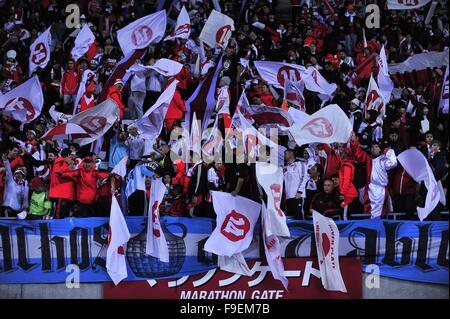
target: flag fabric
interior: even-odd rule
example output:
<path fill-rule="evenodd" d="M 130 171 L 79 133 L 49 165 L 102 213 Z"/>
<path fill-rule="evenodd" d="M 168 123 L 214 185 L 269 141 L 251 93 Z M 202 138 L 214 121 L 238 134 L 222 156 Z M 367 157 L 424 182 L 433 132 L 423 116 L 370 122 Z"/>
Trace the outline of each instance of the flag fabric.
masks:
<path fill-rule="evenodd" d="M 372 76 L 371 75 L 370 80 L 368 86 L 367 91 L 364 109 L 365 110 L 365 114 L 367 114 L 367 111 L 372 109 L 377 111 L 378 112 L 380 117 L 383 117 L 385 113 L 385 106 L 384 99 L 380 90 L 376 82 Z"/>
<path fill-rule="evenodd" d="M 449 66 L 447 65 L 445 73 L 443 80 L 442 88 L 439 105 L 439 110 L 441 110 L 443 114 L 448 114 L 449 112 Z"/>
<path fill-rule="evenodd" d="M 18 121 L 26 123 L 31 122 L 39 116 L 43 107 L 44 99 L 42 88 L 38 76 L 34 76 L 5 94 L 0 96 L 0 112 L 8 115 Z"/>
<path fill-rule="evenodd" d="M 162 262 L 169 263 L 169 252 L 166 240 L 160 221 L 160 216 L 159 207 L 163 199 L 165 193 L 167 189 L 163 183 L 161 178 L 151 180 L 151 188 L 148 212 L 147 232 L 146 245 L 146 254 L 158 258 Z"/>
<path fill-rule="evenodd" d="M 189 150 L 192 151 L 199 156 L 201 156 L 201 138 L 199 125 L 196 114 L 194 111 L 193 118 L 191 127 L 190 138 L 190 145 Z"/>
<path fill-rule="evenodd" d="M 304 124 L 310 119 L 310 115 L 305 112 L 301 111 L 291 107 L 291 108 L 288 109 L 288 112 L 291 116 L 295 124 L 300 125 Z"/>
<path fill-rule="evenodd" d="M 319 97 L 322 101 L 326 101 L 332 98 L 332 94 L 336 91 L 337 85 L 334 83 L 329 83 L 320 73 L 317 69 L 311 66 L 309 67 L 302 73 L 303 77 L 303 82 L 305 83 L 305 87 L 310 91 L 319 93 Z"/>
<path fill-rule="evenodd" d="M 270 223 L 270 215 L 266 206 L 263 201 L 261 216 L 262 226 L 263 240 L 266 259 L 274 279 L 281 281 L 285 289 L 288 290 L 288 280 L 284 274 L 284 266 L 281 254 L 282 254 L 282 249 L 277 235 L 271 232 Z"/>
<path fill-rule="evenodd" d="M 81 100 L 83 96 L 86 91 L 86 87 L 87 83 L 90 78 L 95 76 L 96 74 L 95 72 L 89 69 L 87 69 L 83 72 L 82 76 L 78 89 L 76 97 L 74 101 L 73 115 L 78 114 L 81 107 Z"/>
<path fill-rule="evenodd" d="M 138 128 L 141 132 L 141 136 L 142 136 L 150 140 L 156 139 L 159 135 L 162 129 L 164 120 L 169 106 L 173 98 L 176 88 L 178 81 L 174 80 L 165 90 L 159 97 L 153 106 L 146 112 L 142 118 L 137 120 L 136 124 Z"/>
<path fill-rule="evenodd" d="M 221 150 L 223 145 L 223 138 L 218 128 L 218 116 L 216 116 L 213 126 L 209 132 L 209 135 L 208 132 L 209 129 L 205 130 L 203 135 L 205 138 L 205 140 L 202 146 L 202 152 L 207 155 L 209 156 L 213 156 L 217 150 L 219 154 Z"/>
<path fill-rule="evenodd" d="M 389 103 L 391 98 L 391 94 L 394 88 L 394 84 L 389 75 L 386 55 L 384 45 L 383 45 L 380 52 L 378 59 L 377 58 L 378 64 L 378 73 L 377 78 L 378 86 L 384 101 L 385 105 Z"/>
<path fill-rule="evenodd" d="M 44 134 L 43 139 L 48 140 L 56 138 L 63 139 L 69 139 L 73 140 L 81 138 L 89 138 L 90 136 L 86 129 L 79 125 L 75 123 L 66 122 L 58 125 L 49 131 Z"/>
<path fill-rule="evenodd" d="M 259 22 L 255 22 L 251 25 L 254 27 L 270 34 L 271 36 L 271 40 L 275 42 L 279 42 L 281 39 L 281 35 L 275 30 L 269 27 L 263 23 Z"/>
<path fill-rule="evenodd" d="M 134 51 L 134 50 L 146 48 L 152 43 L 157 43 L 163 38 L 166 26 L 166 11 L 162 10 L 139 19 L 129 24 L 123 28 L 117 31 L 117 38 L 120 46 L 125 56 Z"/>
<path fill-rule="evenodd" d="M 78 34 L 75 40 L 74 45 L 71 51 L 71 55 L 74 60 L 76 61 L 85 54 L 87 53 L 90 48 L 95 42 L 95 36 L 91 30 L 88 24 L 85 24 L 81 30 Z"/>
<path fill-rule="evenodd" d="M 124 179 L 127 173 L 127 167 L 126 167 L 128 159 L 128 156 L 125 156 L 120 162 L 116 164 L 116 165 L 111 172 L 122 177 Z"/>
<path fill-rule="evenodd" d="M 425 156 L 417 149 L 409 149 L 404 151 L 397 156 L 397 159 L 408 174 L 418 183 L 424 182 L 425 186 L 427 189 L 427 193 L 424 207 L 417 207 L 418 216 L 421 222 L 428 216 L 437 205 L 440 200 L 440 190 L 431 168 Z"/>
<path fill-rule="evenodd" d="M 219 72 L 222 68 L 222 63 L 223 55 L 219 58 L 219 62 L 214 67 L 210 68 L 206 76 L 197 87 L 194 92 L 185 103 L 187 110 L 185 117 L 185 123 L 186 129 L 189 133 L 193 112 L 195 112 L 199 118 L 203 118 L 201 129 L 203 130 L 208 127 L 209 122 L 216 105 L 215 90 L 217 84 Z"/>
<path fill-rule="evenodd" d="M 217 255 L 230 257 L 247 249 L 252 241 L 254 228 L 259 216 L 261 208 L 261 204 L 240 196 L 233 196 L 229 193 L 215 191 L 211 191 L 214 209 L 217 216 L 216 220 L 217 225 L 211 235 L 205 243 L 204 250 L 213 253 Z"/>
<path fill-rule="evenodd" d="M 145 183 L 145 176 L 142 172 L 142 166 L 138 165 L 137 164 L 128 174 L 126 180 L 126 184 L 124 192 L 126 197 L 127 198 L 136 191 L 139 190 L 145 191 L 146 190 Z"/>
<path fill-rule="evenodd" d="M 313 221 L 317 253 L 318 260 L 322 284 L 325 289 L 331 291 L 339 291 L 347 293 L 346 287 L 340 271 L 339 258 L 339 231 L 335 223 L 332 219 L 328 218 L 313 210 L 312 209 L 313 217 Z"/>
<path fill-rule="evenodd" d="M 50 31 L 51 27 L 49 27 L 32 43 L 30 47 L 29 68 L 29 74 L 31 75 L 36 68 L 39 67 L 43 70 L 47 65 L 49 61 L 51 53 L 50 46 L 52 40 Z"/>
<path fill-rule="evenodd" d="M 284 91 L 284 95 L 283 99 L 294 105 L 298 107 L 299 110 L 304 111 L 306 110 L 305 101 L 305 99 L 303 95 L 304 83 L 303 81 L 294 82 L 289 80 L 285 80 Z"/>
<path fill-rule="evenodd" d="M 254 274 L 248 266 L 242 253 L 237 253 L 230 257 L 224 256 L 218 256 L 218 265 L 221 270 L 236 274 L 247 276 L 251 276 Z"/>
<path fill-rule="evenodd" d="M 270 85 L 273 85 L 279 88 L 284 88 L 284 84 L 287 79 L 293 82 L 297 82 L 304 79 L 303 74 L 306 70 L 306 68 L 299 65 L 280 62 L 266 61 L 254 61 L 254 64 L 258 72 L 262 79 Z"/>
<path fill-rule="evenodd" d="M 290 114 L 286 111 L 280 108 L 271 106 L 261 105 L 249 105 L 240 109 L 245 114 L 249 114 L 254 121 L 259 127 L 264 128 L 276 127 L 280 126 L 289 127 L 293 124 L 293 120 Z"/>
<path fill-rule="evenodd" d="M 109 229 L 108 244 L 106 260 L 106 266 L 108 274 L 116 286 L 124 279 L 128 277 L 125 252 L 127 243 L 131 237 L 124 217 L 119 204 L 115 196 L 112 196 L 111 213 L 110 212 Z"/>
<path fill-rule="evenodd" d="M 160 74 L 167 77 L 171 77 L 177 75 L 183 69 L 183 64 L 166 58 L 163 58 L 156 61 L 154 65 L 148 66 L 137 64 L 132 65 L 127 71 L 136 75 L 140 77 L 146 77 L 150 76 L 153 71 L 155 71 Z"/>
<path fill-rule="evenodd" d="M 366 78 L 370 77 L 375 66 L 376 55 L 377 54 L 373 53 L 365 60 L 346 76 L 347 84 L 348 87 L 352 88 L 352 87 L 357 85 L 361 81 Z"/>
<path fill-rule="evenodd" d="M 279 236 L 290 236 L 289 228 L 287 226 L 285 213 L 280 208 L 283 192 L 283 183 L 284 179 L 283 172 L 283 168 L 270 163 L 260 162 L 256 162 L 256 176 L 259 184 L 264 190 L 267 196 L 267 205 L 266 226 L 269 233 Z"/>
<path fill-rule="evenodd" d="M 217 47 L 226 48 L 232 33 L 235 29 L 233 19 L 213 9 L 206 22 L 199 36 L 200 40 L 207 44 L 211 48 Z"/>
<path fill-rule="evenodd" d="M 430 24 L 432 18 L 434 14 L 436 7 L 438 3 L 438 1 L 433 1 L 431 4 L 425 20 L 424 23 L 424 25 L 426 25 Z"/>
<path fill-rule="evenodd" d="M 422 7 L 428 4 L 431 0 L 387 0 L 387 6 L 389 10 L 408 10 L 417 9 Z"/>
<path fill-rule="evenodd" d="M 176 38 L 188 39 L 191 31 L 191 24 L 189 15 L 185 7 L 183 5 L 182 8 L 177 19 L 177 22 L 175 28 L 174 27 L 174 32 L 165 38 L 165 40 L 172 40 Z"/>
<path fill-rule="evenodd" d="M 445 50 L 441 52 L 430 52 L 415 54 L 404 61 L 400 63 L 390 64 L 388 66 L 390 74 L 404 73 L 416 71 L 423 70 L 430 68 L 442 67 L 449 64 L 449 54 L 448 50 Z"/>
<path fill-rule="evenodd" d="M 352 127 L 350 120 L 341 108 L 335 104 L 331 104 L 310 115 L 309 121 L 304 124 L 299 124 L 295 123 L 289 130 L 296 142 L 299 146 L 311 143 L 323 143 L 330 144 L 336 142 L 343 143 L 347 143 L 351 135 Z"/>
<path fill-rule="evenodd" d="M 56 135 L 60 135 L 62 131 L 66 131 L 71 127 L 75 128 L 80 126 L 87 134 L 87 136 L 84 134 L 80 136 L 73 136 L 73 142 L 77 143 L 81 146 L 83 146 L 91 143 L 103 136 L 113 125 L 119 117 L 119 108 L 115 101 L 108 99 L 107 100 L 85 111 L 79 113 L 69 119 L 67 123 L 58 125 L 46 132 L 42 138 L 47 140 L 51 139 Z M 69 130 L 68 133 L 73 134 L 78 134 L 78 132 L 73 132 Z M 69 124 L 75 124 L 72 126 Z"/>

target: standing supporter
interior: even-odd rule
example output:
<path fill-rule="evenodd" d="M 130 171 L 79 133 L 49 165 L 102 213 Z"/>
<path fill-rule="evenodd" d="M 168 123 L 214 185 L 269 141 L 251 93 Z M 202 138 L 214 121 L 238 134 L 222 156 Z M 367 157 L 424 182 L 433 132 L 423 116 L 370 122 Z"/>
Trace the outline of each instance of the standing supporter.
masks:
<path fill-rule="evenodd" d="M 2 207 L 5 207 L 5 211 L 6 217 L 14 217 L 18 214 L 27 209 L 29 205 L 29 189 L 28 182 L 26 178 L 27 173 L 25 167 L 22 166 L 18 167 L 12 171 L 10 163 L 6 154 L 2 154 L 2 158 L 5 170 L 5 183 L 4 194 L 3 198 Z"/>
<path fill-rule="evenodd" d="M 304 199 L 306 196 L 305 186 L 309 178 L 306 165 L 302 162 L 296 161 L 295 154 L 293 150 L 285 150 L 285 157 L 286 165 L 284 168 L 284 177 L 286 200 L 286 213 L 288 216 L 292 216 L 297 219 L 302 219 L 303 215 L 303 207 Z"/>

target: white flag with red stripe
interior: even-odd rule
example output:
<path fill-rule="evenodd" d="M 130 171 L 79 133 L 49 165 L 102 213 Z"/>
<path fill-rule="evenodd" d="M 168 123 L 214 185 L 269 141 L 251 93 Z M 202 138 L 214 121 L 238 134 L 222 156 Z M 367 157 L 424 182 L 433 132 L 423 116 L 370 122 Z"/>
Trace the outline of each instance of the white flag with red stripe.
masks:
<path fill-rule="evenodd" d="M 384 116 L 385 110 L 385 105 L 383 97 L 377 84 L 371 75 L 367 91 L 365 103 L 365 114 L 369 110 L 373 109 L 379 112 L 379 116 Z"/>
<path fill-rule="evenodd" d="M 377 60 L 379 69 L 378 71 L 377 80 L 380 93 L 381 92 L 384 102 L 384 104 L 388 104 L 390 102 L 391 94 L 394 88 L 394 84 L 389 75 L 388 68 L 387 60 L 384 46 L 382 46 Z"/>
<path fill-rule="evenodd" d="M 148 47 L 152 43 L 159 42 L 164 36 L 166 25 L 166 11 L 162 10 L 139 19 L 131 23 L 125 27 L 117 31 L 117 38 L 120 46 L 125 56 L 134 50 Z"/>
<path fill-rule="evenodd" d="M 112 196 L 111 213 L 110 212 L 109 229 L 108 244 L 106 260 L 106 266 L 108 274 L 111 278 L 115 285 L 117 285 L 128 276 L 125 252 L 127 243 L 131 237 L 124 217 L 119 204 L 115 196 Z"/>
<path fill-rule="evenodd" d="M 335 223 L 332 219 L 328 218 L 313 210 L 312 209 L 313 217 L 313 221 L 317 253 L 318 260 L 322 284 L 325 289 L 331 291 L 340 291 L 346 293 L 347 291 L 340 269 L 339 260 L 339 237 L 340 239 L 339 231 Z"/>
<path fill-rule="evenodd" d="M 439 110 L 442 110 L 442 113 L 447 114 L 449 113 L 449 65 L 447 65 L 445 73 L 443 80 L 441 95 L 439 105 Z"/>
<path fill-rule="evenodd" d="M 271 106 L 261 105 L 249 105 L 240 109 L 244 116 L 250 115 L 254 122 L 258 124 L 259 127 L 263 128 L 278 127 L 278 126 L 289 127 L 293 125 L 293 120 L 290 114 L 286 111 L 280 108 Z"/>
<path fill-rule="evenodd" d="M 42 69 L 46 67 L 50 59 L 50 53 L 51 55 L 50 47 L 51 39 L 50 26 L 32 43 L 30 47 L 29 66 L 29 74 L 31 75 L 36 68 L 39 67 Z"/>
<path fill-rule="evenodd" d="M 176 38 L 188 39 L 191 31 L 191 24 L 189 15 L 185 7 L 183 6 L 179 14 L 175 28 L 172 34 L 171 34 L 164 40 L 172 40 Z"/>
<path fill-rule="evenodd" d="M 163 58 L 156 61 L 153 65 L 149 66 L 145 66 L 140 64 L 135 64 L 130 67 L 127 71 L 136 75 L 140 77 L 147 77 L 151 75 L 155 71 L 160 74 L 167 77 L 171 77 L 177 75 L 183 69 L 183 64 L 166 58 Z"/>
<path fill-rule="evenodd" d="M 0 113 L 6 114 L 18 121 L 26 123 L 31 122 L 39 116 L 43 107 L 44 99 L 42 88 L 38 76 L 36 75 L 5 94 L 0 96 Z"/>
<path fill-rule="evenodd" d="M 235 29 L 233 19 L 213 9 L 199 36 L 200 40 L 207 44 L 211 48 L 217 47 L 225 48 L 227 45 L 232 33 Z"/>
<path fill-rule="evenodd" d="M 387 0 L 387 6 L 389 10 L 410 10 L 420 8 L 428 4 L 431 0 Z"/>
<path fill-rule="evenodd" d="M 303 81 L 294 82 L 289 80 L 285 80 L 284 93 L 284 97 L 283 99 L 296 106 L 302 111 L 305 111 L 306 107 L 305 106 L 305 99 L 303 95 L 304 84 Z"/>
<path fill-rule="evenodd" d="M 352 129 L 351 123 L 348 117 L 340 107 L 334 103 L 323 108 L 311 115 L 306 123 L 296 123 L 288 129 L 299 146 L 311 143 L 323 143 L 330 144 L 335 142 L 342 143 L 347 143 L 351 135 Z"/>
<path fill-rule="evenodd" d="M 76 61 L 85 54 L 94 43 L 95 41 L 95 36 L 88 25 L 86 23 L 78 34 L 74 42 L 74 45 L 71 51 L 71 55 L 74 60 Z"/>
<path fill-rule="evenodd" d="M 146 247 L 146 254 L 154 257 L 160 259 L 161 262 L 169 262 L 169 253 L 166 239 L 161 225 L 159 207 L 163 199 L 165 193 L 167 189 L 163 183 L 161 178 L 151 180 L 151 188 L 148 212 L 147 234 Z"/>

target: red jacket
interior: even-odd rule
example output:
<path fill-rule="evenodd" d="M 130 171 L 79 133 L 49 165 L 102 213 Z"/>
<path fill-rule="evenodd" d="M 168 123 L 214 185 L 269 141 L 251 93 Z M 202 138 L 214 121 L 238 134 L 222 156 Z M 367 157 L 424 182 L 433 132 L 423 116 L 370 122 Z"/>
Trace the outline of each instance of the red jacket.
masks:
<path fill-rule="evenodd" d="M 178 160 L 173 163 L 177 166 L 177 171 L 176 175 L 172 178 L 172 184 L 175 185 L 181 185 L 183 189 L 183 193 L 187 194 L 188 192 L 189 182 L 190 178 L 186 175 L 186 166 L 183 160 Z"/>
<path fill-rule="evenodd" d="M 77 72 L 75 68 L 73 68 L 63 74 L 61 81 L 61 91 L 63 95 L 72 95 L 77 94 L 78 90 L 78 88 L 81 78 L 81 76 L 79 72 Z"/>
<path fill-rule="evenodd" d="M 120 112 L 120 119 L 124 118 L 123 117 L 123 111 L 125 107 L 122 101 L 122 92 L 115 86 L 113 85 L 109 87 L 107 97 L 113 100 L 118 104 Z"/>
<path fill-rule="evenodd" d="M 78 112 L 82 112 L 91 108 L 95 106 L 94 95 L 95 86 L 94 82 L 91 82 L 87 87 L 85 92 L 82 97 L 80 103 L 80 111 Z"/>
<path fill-rule="evenodd" d="M 184 66 L 181 70 L 174 78 L 180 82 L 176 85 L 180 88 L 184 90 L 186 90 L 188 86 L 188 83 L 193 83 L 194 81 L 192 78 L 190 74 L 190 70 L 188 66 Z"/>
<path fill-rule="evenodd" d="M 65 178 L 57 173 L 59 172 L 63 173 L 71 171 L 70 165 L 65 161 L 63 157 L 58 157 L 55 161 L 52 172 L 50 181 L 49 198 L 59 198 L 66 199 L 71 201 L 75 201 L 75 190 L 73 180 Z"/>
<path fill-rule="evenodd" d="M 63 177 L 73 180 L 76 184 L 76 201 L 89 205 L 93 203 L 96 196 L 97 190 L 97 180 L 107 178 L 109 177 L 109 173 L 97 171 L 94 166 L 89 172 L 84 167 L 84 163 L 80 163 L 80 168 L 76 170 L 63 173 Z"/>
<path fill-rule="evenodd" d="M 358 192 L 355 187 L 353 183 L 355 172 L 355 167 L 352 160 L 342 159 L 339 174 L 339 186 L 340 194 L 344 196 L 344 200 L 341 204 L 342 208 L 346 206 L 353 201 L 354 198 L 358 197 Z"/>
<path fill-rule="evenodd" d="M 331 176 L 335 174 L 339 174 L 340 166 L 341 165 L 340 156 L 326 144 L 322 144 L 317 147 L 321 150 L 324 150 L 327 156 L 326 162 L 326 166 L 324 169 L 324 178 L 331 178 Z"/>
<path fill-rule="evenodd" d="M 165 119 L 183 119 L 184 115 L 184 113 L 188 111 L 187 110 L 184 102 L 178 90 L 175 90 L 175 92 L 172 100 L 168 108 Z"/>
<path fill-rule="evenodd" d="M 407 195 L 416 194 L 416 183 L 400 164 L 399 161 L 392 177 L 390 185 L 390 189 L 393 196 Z"/>

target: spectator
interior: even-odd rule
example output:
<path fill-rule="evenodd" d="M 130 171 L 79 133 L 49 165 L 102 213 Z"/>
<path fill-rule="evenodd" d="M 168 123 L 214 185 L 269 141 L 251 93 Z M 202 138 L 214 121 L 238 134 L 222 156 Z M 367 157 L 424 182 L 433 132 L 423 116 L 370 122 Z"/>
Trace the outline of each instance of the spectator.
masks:
<path fill-rule="evenodd" d="M 311 205 L 309 210 L 309 214 L 312 215 L 311 210 L 314 210 L 328 217 L 333 218 L 339 217 L 340 209 L 339 199 L 337 194 L 334 188 L 334 184 L 332 180 L 327 178 L 323 180 L 323 192 L 315 194 L 311 201 Z"/>
<path fill-rule="evenodd" d="M 309 179 L 306 166 L 303 162 L 296 161 L 295 154 L 293 150 L 285 150 L 285 160 L 287 165 L 284 168 L 284 176 L 286 200 L 286 215 L 291 216 L 297 219 L 303 219 L 303 207 L 304 199 L 306 195 L 305 187 L 308 180 Z"/>

